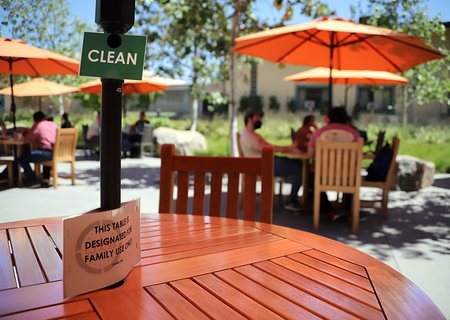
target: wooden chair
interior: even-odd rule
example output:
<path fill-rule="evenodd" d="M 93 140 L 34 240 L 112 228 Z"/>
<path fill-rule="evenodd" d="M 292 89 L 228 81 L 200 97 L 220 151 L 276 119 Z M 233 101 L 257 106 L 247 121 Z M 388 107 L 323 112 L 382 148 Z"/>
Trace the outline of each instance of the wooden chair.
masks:
<path fill-rule="evenodd" d="M 163 145 L 161 149 L 160 192 L 159 213 L 188 213 L 188 200 L 189 178 L 191 172 L 194 177 L 194 193 L 192 213 L 198 215 L 204 215 L 204 206 L 206 174 L 211 174 L 211 187 L 209 211 L 209 216 L 220 216 L 222 204 L 222 177 L 226 173 L 228 181 L 227 185 L 226 216 L 230 218 L 238 218 L 239 176 L 243 173 L 245 181 L 243 215 L 244 220 L 256 220 L 256 187 L 257 177 L 261 176 L 262 190 L 260 198 L 259 221 L 267 223 L 272 223 L 273 189 L 273 149 L 265 147 L 261 158 L 216 157 L 204 156 L 185 156 L 175 155 L 175 149 L 173 145 Z M 175 171 L 177 175 L 177 190 L 176 211 L 173 210 L 173 194 Z"/>
<path fill-rule="evenodd" d="M 320 192 L 331 191 L 353 194 L 352 215 L 352 233 L 358 233 L 359 227 L 359 194 L 361 183 L 361 177 L 362 155 L 363 140 L 361 139 L 357 142 L 342 142 L 324 141 L 319 138 L 316 142 L 315 161 L 314 208 L 314 229 L 319 230 Z"/>
<path fill-rule="evenodd" d="M 51 167 L 51 175 L 53 182 L 54 189 L 58 188 L 58 168 L 57 170 L 58 163 L 70 163 L 71 167 L 71 172 L 70 176 L 60 176 L 63 178 L 70 178 L 72 181 L 72 185 L 75 185 L 75 153 L 78 133 L 76 128 L 67 128 L 65 129 L 57 128 L 56 141 L 54 146 L 52 160 L 40 163 L 36 163 L 35 170 L 38 177 L 40 176 L 40 166 L 46 166 Z M 42 179 L 40 180 L 44 182 L 48 182 L 48 180 Z"/>
<path fill-rule="evenodd" d="M 361 200 L 362 205 L 368 208 L 371 203 L 373 205 L 369 207 L 374 208 L 384 213 L 385 218 L 388 218 L 388 204 L 389 192 L 391 187 L 393 176 L 395 172 L 396 158 L 398 152 L 400 141 L 399 137 L 394 137 L 392 141 L 392 157 L 386 177 L 385 181 L 367 181 L 363 176 L 361 184 L 364 187 L 368 187 L 381 189 L 382 192 L 381 199 L 365 200 Z M 381 203 L 381 207 L 376 207 L 375 204 L 379 202 Z"/>
<path fill-rule="evenodd" d="M 283 205 L 283 196 L 282 191 L 283 187 L 283 183 L 286 182 L 284 177 L 278 176 L 276 177 L 274 177 L 274 186 L 278 184 L 278 194 L 275 189 L 274 187 L 274 192 L 277 197 L 278 201 L 278 205 L 281 206 Z M 239 131 L 236 135 L 237 139 L 237 142 L 239 157 L 243 157 L 245 156 L 242 149 L 240 141 L 240 135 Z"/>
<path fill-rule="evenodd" d="M 2 179 L 1 178 L 0 183 L 8 183 L 9 186 L 12 187 L 14 178 L 13 177 L 13 164 L 14 158 L 11 156 L 0 156 L 0 165 L 6 165 L 8 174 L 8 178 L 6 179 Z M 19 173 L 20 175 L 20 171 L 19 169 Z"/>
<path fill-rule="evenodd" d="M 142 157 L 143 156 L 145 151 L 145 147 L 149 147 L 150 151 L 149 153 L 150 155 L 153 153 L 154 149 L 154 137 L 153 133 L 154 129 L 154 126 L 150 124 L 144 124 L 141 140 L 139 145 L 140 149 L 140 157 Z"/>

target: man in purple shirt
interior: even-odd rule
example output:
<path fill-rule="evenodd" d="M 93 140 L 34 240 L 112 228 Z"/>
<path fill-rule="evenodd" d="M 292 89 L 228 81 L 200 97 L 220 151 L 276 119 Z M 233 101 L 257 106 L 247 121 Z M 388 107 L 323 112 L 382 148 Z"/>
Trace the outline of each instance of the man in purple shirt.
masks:
<path fill-rule="evenodd" d="M 43 112 L 39 111 L 33 114 L 34 125 L 24 134 L 24 141 L 29 144 L 32 148 L 25 148 L 23 152 L 17 160 L 17 161 L 22 167 L 24 171 L 25 180 L 25 186 L 28 187 L 35 188 L 41 186 L 35 174 L 31 168 L 30 163 L 38 163 L 48 161 L 52 159 L 52 152 L 56 139 L 57 126 L 54 122 L 46 120 L 46 116 Z M 50 167 L 44 167 L 43 173 L 43 177 L 48 179 L 50 175 Z M 5 169 L 0 175 L 0 177 L 7 176 L 7 172 Z M 17 166 L 16 162 L 13 166 Z M 14 172 L 18 172 L 15 169 Z"/>

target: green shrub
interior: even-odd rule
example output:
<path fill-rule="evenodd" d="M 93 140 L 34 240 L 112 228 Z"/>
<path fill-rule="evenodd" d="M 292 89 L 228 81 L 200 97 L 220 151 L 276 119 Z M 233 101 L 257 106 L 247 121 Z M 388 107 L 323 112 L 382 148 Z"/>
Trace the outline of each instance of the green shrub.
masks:
<path fill-rule="evenodd" d="M 248 110 L 253 110 L 261 112 L 263 111 L 263 97 L 258 95 L 254 97 L 245 96 L 241 96 L 239 103 L 239 106 L 238 111 L 240 112 L 244 112 Z"/>
<path fill-rule="evenodd" d="M 288 100 L 287 105 L 287 110 L 293 113 L 296 113 L 297 112 L 297 108 L 295 98 L 292 98 Z"/>
<path fill-rule="evenodd" d="M 269 110 L 275 111 L 279 111 L 280 109 L 280 102 L 279 102 L 277 97 L 273 95 L 269 97 Z"/>

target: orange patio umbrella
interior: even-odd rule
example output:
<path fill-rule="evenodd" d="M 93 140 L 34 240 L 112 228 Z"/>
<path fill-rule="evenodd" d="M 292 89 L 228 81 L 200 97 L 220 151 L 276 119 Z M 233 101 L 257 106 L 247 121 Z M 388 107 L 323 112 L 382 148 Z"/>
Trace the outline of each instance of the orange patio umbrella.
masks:
<path fill-rule="evenodd" d="M 13 75 L 27 75 L 31 76 L 50 75 L 63 75 L 67 74 L 78 75 L 79 62 L 74 59 L 42 49 L 28 45 L 23 41 L 0 38 L 0 74 L 9 74 L 10 78 L 11 98 L 11 110 L 13 118 L 14 129 L 15 127 L 15 107 L 14 98 Z"/>
<path fill-rule="evenodd" d="M 143 77 L 143 80 L 124 80 L 123 89 L 123 94 L 140 94 L 147 93 L 164 90 L 168 87 L 169 83 L 168 83 L 156 78 Z M 101 93 L 102 89 L 101 79 L 96 79 L 85 83 L 79 86 L 81 92 L 92 93 L 96 94 Z"/>
<path fill-rule="evenodd" d="M 361 24 L 341 19 L 325 19 L 305 23 L 276 28 L 237 38 L 234 49 L 235 52 L 262 58 L 273 62 L 324 67 L 329 67 L 329 101 L 331 106 L 333 69 L 348 70 L 377 70 L 395 72 L 401 72 L 407 69 L 430 60 L 444 58 L 441 53 L 425 44 L 421 38 L 407 35 L 389 29 Z"/>
<path fill-rule="evenodd" d="M 18 84 L 13 86 L 15 96 L 23 97 L 28 96 L 42 96 L 57 95 L 76 92 L 80 90 L 76 87 L 68 86 L 53 82 L 43 78 L 35 78 L 30 81 Z M 5 88 L 0 91 L 0 95 L 11 95 L 11 91 L 10 88 Z"/>
<path fill-rule="evenodd" d="M 407 84 L 409 79 L 386 71 L 360 70 L 339 70 L 335 69 L 331 71 L 333 76 L 332 81 L 333 84 L 355 84 L 378 85 L 384 85 Z M 329 68 L 319 67 L 320 68 L 315 68 L 292 75 L 288 76 L 284 78 L 285 81 L 302 82 L 328 83 L 330 71 Z M 345 95 L 345 105 L 347 105 L 347 88 L 346 86 Z"/>
<path fill-rule="evenodd" d="M 50 81 L 44 78 L 35 78 L 30 81 L 19 84 L 13 86 L 14 95 L 19 97 L 32 96 L 37 96 L 41 97 L 44 96 L 57 95 L 76 92 L 80 90 L 76 87 L 73 87 L 65 85 Z M 0 91 L 0 95 L 11 95 L 11 88 L 5 88 Z M 39 99 L 39 107 L 41 107 L 41 99 Z"/>

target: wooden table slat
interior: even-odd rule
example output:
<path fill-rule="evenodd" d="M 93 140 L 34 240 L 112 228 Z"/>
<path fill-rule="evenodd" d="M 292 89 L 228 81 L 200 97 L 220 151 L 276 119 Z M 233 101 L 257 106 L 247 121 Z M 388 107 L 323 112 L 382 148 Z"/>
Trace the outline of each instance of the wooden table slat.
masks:
<path fill-rule="evenodd" d="M 47 282 L 42 273 L 41 268 L 36 257 L 25 228 L 8 229 L 10 237 L 11 244 L 20 286 L 25 286 L 38 284 Z"/>
<path fill-rule="evenodd" d="M 121 319 L 144 320 L 148 319 L 155 320 L 167 320 L 174 319 L 151 295 L 142 288 L 124 291 L 119 291 L 115 290 L 107 294 L 97 295 L 90 298 L 98 313 L 102 319 Z"/>
<path fill-rule="evenodd" d="M 365 268 L 361 266 L 347 261 L 326 253 L 316 250 L 310 250 L 303 252 L 304 254 L 314 258 L 322 261 L 336 266 L 364 277 L 367 277 L 367 273 Z"/>
<path fill-rule="evenodd" d="M 214 274 L 225 282 L 237 289 L 282 317 L 292 319 L 303 319 L 307 320 L 312 319 L 319 319 L 321 318 L 311 313 L 307 310 L 276 294 L 264 287 L 245 277 L 233 270 L 226 270 L 215 273 Z"/>
<path fill-rule="evenodd" d="M 280 239 L 282 238 L 264 233 L 256 230 L 251 233 L 238 234 L 225 237 L 218 237 L 206 239 L 202 241 L 188 242 L 180 243 L 176 245 L 168 247 L 163 247 L 147 249 L 141 250 L 141 257 L 147 257 L 171 254 L 181 252 L 195 250 L 207 249 L 209 250 L 214 249 L 218 249 L 220 245 L 234 244 L 239 242 L 244 245 L 251 244 L 255 241 L 270 241 L 273 239 Z"/>
<path fill-rule="evenodd" d="M 66 317 L 72 319 L 82 319 L 80 318 L 76 318 L 80 316 L 84 317 L 87 315 L 95 315 L 95 316 L 89 319 L 97 319 L 96 315 L 91 305 L 87 299 L 78 301 L 65 303 L 32 310 L 24 312 L 17 313 L 2 317 L 0 317 L 1 320 L 34 320 L 64 318 Z"/>
<path fill-rule="evenodd" d="M 292 285 L 337 307 L 347 312 L 360 317 L 363 319 L 374 320 L 382 320 L 384 317 L 381 310 L 373 308 L 359 301 L 353 299 L 324 285 L 323 285 L 303 276 L 299 273 L 285 268 L 272 262 L 267 261 L 254 264 L 252 265 Z"/>
<path fill-rule="evenodd" d="M 380 308 L 376 296 L 372 293 L 350 284 L 340 279 L 334 277 L 305 265 L 299 263 L 292 259 L 285 257 L 281 258 L 273 259 L 272 261 L 284 267 L 289 269 L 300 273 L 304 276 L 318 283 L 320 283 L 342 293 L 343 294 L 353 298 L 353 299 L 358 300 L 374 308 Z"/>
<path fill-rule="evenodd" d="M 7 235 L 7 230 L 0 230 L 0 290 L 14 288 L 17 286 L 12 263 L 10 250 L 9 247 Z"/>
<path fill-rule="evenodd" d="M 238 290 L 211 274 L 208 274 L 196 277 L 193 280 L 225 303 L 242 313 L 246 318 L 261 319 L 273 319 L 271 320 L 284 319 Z"/>
<path fill-rule="evenodd" d="M 63 252 L 63 236 L 62 221 L 61 223 L 55 224 L 56 223 L 49 224 L 45 224 L 45 227 L 54 242 L 61 253 Z"/>
<path fill-rule="evenodd" d="M 228 306 L 197 284 L 190 279 L 184 279 L 179 281 L 171 282 L 172 286 L 187 299 L 194 304 L 212 319 L 222 319 L 226 320 L 231 319 L 237 320 L 242 319 L 247 319 L 239 313 Z"/>
<path fill-rule="evenodd" d="M 206 239 L 226 236 L 235 234 L 252 233 L 259 231 L 253 228 L 245 228 L 233 226 L 223 226 L 225 227 L 199 230 L 191 231 L 180 232 L 176 234 L 170 235 L 156 236 L 149 238 L 141 239 L 141 249 L 149 248 L 154 247 L 163 247 L 170 246 L 175 244 L 197 241 L 202 241 Z"/>
<path fill-rule="evenodd" d="M 62 275 L 63 271 L 62 260 L 60 256 L 59 256 L 53 243 L 48 236 L 46 232 L 42 226 L 35 226 L 27 228 L 27 229 L 36 251 L 38 257 L 48 281 L 55 281 L 62 280 Z"/>
<path fill-rule="evenodd" d="M 249 265 L 233 269 L 242 275 L 277 294 L 291 301 L 322 318 L 329 319 L 351 320 L 360 319 L 360 318 L 350 314 L 334 306 L 291 285 L 257 268 Z"/>
<path fill-rule="evenodd" d="M 187 300 L 174 289 L 167 284 L 161 284 L 153 286 L 147 287 L 146 289 L 152 296 L 155 299 L 167 310 L 169 310 L 175 318 L 180 319 L 193 320 L 210 319 L 205 314 L 190 302 Z"/>
<path fill-rule="evenodd" d="M 335 277 L 344 281 L 348 282 L 365 290 L 373 293 L 373 289 L 371 283 L 367 277 L 360 276 L 342 269 L 331 264 L 326 263 L 322 261 L 308 256 L 302 253 L 289 256 L 291 258 L 297 261 L 310 267 L 321 271 L 322 272 Z"/>
<path fill-rule="evenodd" d="M 233 249 L 248 247 L 253 245 L 272 242 L 278 241 L 282 238 L 272 235 L 268 234 L 263 235 L 246 241 L 238 241 L 231 243 L 219 244 L 219 245 L 203 247 L 204 248 L 195 248 L 195 247 L 191 250 L 171 253 L 169 254 L 152 256 L 148 257 L 145 256 L 145 251 L 140 254 L 143 255 L 140 264 L 142 266 L 162 262 L 167 262 L 169 261 L 182 259 L 214 253 L 221 252 Z"/>

